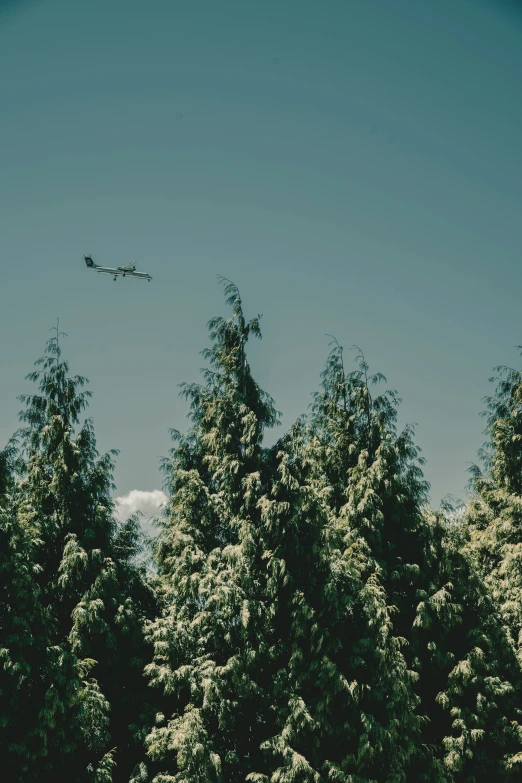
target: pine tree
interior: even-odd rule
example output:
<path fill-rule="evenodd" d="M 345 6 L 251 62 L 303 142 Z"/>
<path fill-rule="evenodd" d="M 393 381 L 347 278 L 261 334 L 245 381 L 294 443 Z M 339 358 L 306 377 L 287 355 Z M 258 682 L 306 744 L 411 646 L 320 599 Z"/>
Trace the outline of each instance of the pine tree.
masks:
<path fill-rule="evenodd" d="M 522 664 L 522 463 L 522 374 L 519 370 L 498 366 L 489 382 L 496 383 L 494 393 L 486 398 L 486 443 L 479 453 L 483 467 L 472 465 L 470 487 L 473 493 L 467 514 L 470 536 L 469 549 L 475 566 L 486 584 L 489 596 L 496 606 L 505 631 L 519 666 L 519 675 L 515 687 L 518 714 L 522 715 L 522 682 L 520 671 Z M 522 752 L 518 752 L 512 766 L 522 775 Z"/>
<path fill-rule="evenodd" d="M 410 639 L 412 660 L 420 675 L 418 689 L 428 722 L 425 726 L 424 742 L 432 748 L 433 758 L 442 760 L 444 773 L 440 779 L 467 783 L 506 782 L 520 779 L 522 756 L 522 714 L 519 694 L 522 683 L 520 667 L 500 618 L 497 606 L 491 597 L 469 551 L 469 532 L 465 523 L 449 519 L 442 513 L 426 512 L 424 579 L 418 594 L 419 601 Z M 419 767 L 414 767 L 413 780 L 419 780 L 418 769 L 425 769 L 427 759 L 421 757 Z"/>
<path fill-rule="evenodd" d="M 232 317 L 212 319 L 202 384 L 181 385 L 190 406 L 188 433 L 172 432 L 174 445 L 164 467 L 169 498 L 155 550 L 158 596 L 137 560 L 141 545 L 138 519 L 116 524 L 111 496 L 114 453 L 98 455 L 92 421 L 82 419 L 90 395 L 81 376 L 70 377 L 58 326 L 31 378 L 39 393 L 24 397 L 23 430 L 0 454 L 0 749 L 6 783 L 41 783 L 62 778 L 82 783 L 244 783 L 504 783 L 522 780 L 522 545 L 521 541 L 522 451 L 522 373 L 501 368 L 496 392 L 488 401 L 488 446 L 483 453 L 485 469 L 472 471 L 475 496 L 466 515 L 457 519 L 427 508 L 428 489 L 412 428 L 397 432 L 398 396 L 393 392 L 374 393 L 383 376 L 373 375 L 359 350 L 354 371 L 346 372 L 342 347 L 334 340 L 309 416 L 302 416 L 271 449 L 262 445 L 265 431 L 279 422 L 273 401 L 253 379 L 246 354 L 249 337 L 260 337 L 260 316 L 247 322 L 237 286 L 222 279 Z M 144 739 L 148 760 L 136 766 Z"/>
<path fill-rule="evenodd" d="M 42 736 L 42 726 L 31 708 L 31 703 L 39 684 L 33 680 L 36 659 L 46 658 L 46 617 L 39 600 L 38 590 L 34 576 L 31 545 L 20 526 L 14 511 L 12 499 L 15 446 L 12 442 L 0 454 L 0 749 L 8 775 L 15 779 L 15 774 L 25 772 L 32 759 L 38 756 L 38 739 Z"/>
<path fill-rule="evenodd" d="M 346 545 L 334 531 L 328 501 L 330 491 L 311 456 L 317 445 L 308 443 L 306 426 L 300 421 L 273 449 L 262 448 L 263 430 L 277 421 L 273 404 L 252 379 L 244 350 L 249 334 L 259 335 L 259 319 L 246 323 L 238 290 L 226 281 L 226 292 L 234 311 L 231 319 L 214 319 L 209 323 L 213 347 L 204 353 L 211 366 L 204 373 L 204 384 L 183 387 L 191 405 L 191 427 L 185 436 L 174 432 L 175 446 L 166 465 L 170 498 L 157 553 L 164 603 L 162 616 L 149 627 L 156 654 L 148 669 L 152 684 L 164 692 L 164 707 L 147 739 L 148 762 L 134 780 L 175 781 L 270 781 L 278 783 L 331 780 L 358 783 L 381 779 L 398 781 L 418 730 L 410 679 L 398 639 L 393 636 L 378 565 L 360 535 Z"/>
<path fill-rule="evenodd" d="M 190 402 L 191 427 L 185 436 L 173 431 L 174 445 L 165 467 L 170 495 L 157 552 L 163 599 L 163 614 L 150 626 L 150 637 L 154 644 L 154 659 L 147 669 L 152 684 L 164 692 L 164 709 L 146 741 L 155 781 L 244 781 L 247 774 L 260 764 L 260 744 L 265 737 L 264 724 L 268 711 L 270 642 L 266 639 L 264 626 L 270 622 L 259 594 L 260 573 L 264 566 L 256 521 L 260 518 L 257 504 L 267 481 L 266 454 L 261 445 L 264 428 L 276 424 L 277 416 L 271 399 L 259 389 L 251 375 L 246 356 L 246 342 L 251 335 L 260 337 L 259 317 L 246 322 L 239 293 L 231 283 L 224 281 L 229 304 L 234 308 L 232 319 L 215 318 L 209 324 L 213 346 L 203 353 L 210 366 L 204 373 L 204 385 L 183 385 L 182 393 Z M 144 765 L 136 781 L 147 775 Z"/>
<path fill-rule="evenodd" d="M 362 535 L 344 535 L 330 505 L 335 489 L 328 481 L 317 457 L 322 450 L 314 431 L 301 419 L 280 442 L 271 499 L 266 498 L 263 505 L 265 528 L 270 524 L 270 585 L 277 609 L 277 634 L 286 654 L 280 660 L 278 687 L 272 696 L 277 707 L 277 734 L 264 745 L 273 752 L 272 774 L 267 780 L 284 782 L 333 780 L 342 783 L 360 783 L 377 780 L 399 781 L 419 733 L 419 721 L 414 712 L 416 700 L 402 650 L 402 640 L 394 634 L 382 582 L 381 570 Z"/>
<path fill-rule="evenodd" d="M 144 617 L 152 615 L 154 598 L 141 570 L 135 563 L 139 536 L 136 518 L 119 527 L 114 520 L 111 496 L 114 452 L 100 457 L 97 452 L 92 420 L 79 421 L 91 394 L 82 388 L 87 380 L 80 376 L 69 377 L 68 363 L 62 359 L 60 340 L 63 336 L 57 326 L 35 371 L 28 378 L 39 385 L 39 394 L 24 396 L 25 408 L 20 417 L 26 426 L 20 431 L 27 466 L 17 488 L 17 513 L 24 531 L 38 542 L 38 584 L 44 608 L 48 615 L 52 646 L 58 654 L 60 682 L 52 682 L 59 702 L 60 722 L 54 734 L 64 738 L 54 754 L 49 751 L 47 762 L 50 776 L 68 775 L 70 779 L 92 781 L 128 780 L 140 742 L 141 711 L 146 710 L 142 672 L 146 656 L 142 628 Z"/>
<path fill-rule="evenodd" d="M 503 367 L 497 367 L 498 377 L 489 379 L 497 384 L 494 394 L 486 398 L 487 406 L 486 414 L 488 442 L 480 453 L 484 470 L 475 465 L 472 469 L 472 486 L 474 496 L 470 505 L 469 520 L 472 530 L 473 550 L 491 593 L 498 604 L 504 621 L 522 663 L 522 375 L 520 371 Z"/>
<path fill-rule="evenodd" d="M 392 391 L 373 397 L 371 387 L 385 379 L 379 375 L 371 376 L 363 355 L 359 351 L 357 370 L 345 373 L 342 348 L 335 341 L 323 377 L 323 389 L 316 397 L 311 422 L 319 443 L 317 469 L 325 472 L 336 530 L 349 541 L 357 534 L 363 537 L 380 568 L 381 580 L 393 622 L 393 634 L 405 641 L 403 652 L 414 675 L 414 690 L 419 702 L 417 710 L 422 719 L 422 733 L 404 770 L 409 781 L 471 781 L 508 779 L 520 748 L 519 712 L 512 693 L 519 673 L 493 607 L 464 553 L 463 533 L 447 525 L 443 517 L 427 512 L 425 505 L 428 487 L 423 478 L 411 427 L 397 435 L 396 428 L 398 398 Z"/>
<path fill-rule="evenodd" d="M 21 467 L 14 440 L 0 455 L 0 724 L 0 749 L 2 753 L 2 774 L 9 783 L 47 779 L 49 754 L 54 750 L 58 753 L 67 753 L 69 747 L 61 729 L 64 701 L 73 701 L 75 688 L 78 681 L 77 671 L 70 658 L 53 644 L 52 633 L 53 615 L 45 605 L 38 581 L 39 569 L 37 558 L 39 540 L 25 528 L 17 513 L 15 467 Z"/>

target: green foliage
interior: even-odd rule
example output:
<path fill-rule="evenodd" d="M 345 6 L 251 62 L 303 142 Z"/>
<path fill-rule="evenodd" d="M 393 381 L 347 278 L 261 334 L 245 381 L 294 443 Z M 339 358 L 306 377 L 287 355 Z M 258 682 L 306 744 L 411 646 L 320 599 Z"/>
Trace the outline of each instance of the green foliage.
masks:
<path fill-rule="evenodd" d="M 520 748 L 518 702 L 512 697 L 520 675 L 496 612 L 465 553 L 465 532 L 426 509 L 427 489 L 411 426 L 397 434 L 395 426 L 399 399 L 390 390 L 374 397 L 371 389 L 386 379 L 379 375 L 371 376 L 365 358 L 358 352 L 356 370 L 345 375 L 342 349 L 335 341 L 323 377 L 323 388 L 314 400 L 311 437 L 317 439 L 317 467 L 323 471 L 337 531 L 343 533 L 347 542 L 357 535 L 363 538 L 377 562 L 394 635 L 403 640 L 402 649 L 411 678 L 421 730 L 403 767 L 407 780 L 446 781 L 459 780 L 504 779 L 509 765 Z M 403 735 L 407 727 L 405 710 L 399 720 Z"/>
<path fill-rule="evenodd" d="M 170 779 L 187 781 L 264 779 L 276 781 L 319 780 L 323 774 L 354 781 L 369 775 L 390 775 L 410 752 L 416 726 L 408 711 L 412 705 L 410 678 L 400 651 L 400 640 L 394 638 L 377 566 L 360 536 L 332 563 L 327 490 L 313 463 L 315 456 L 306 429 L 298 425 L 273 449 L 262 448 L 263 429 L 278 420 L 271 401 L 253 382 L 244 352 L 248 333 L 259 334 L 259 319 L 246 323 L 237 289 L 227 282 L 226 291 L 235 310 L 230 320 L 215 319 L 209 324 L 213 346 L 203 354 L 211 362 L 202 386 L 183 387 L 191 403 L 192 426 L 185 437 L 175 433 L 176 443 L 166 467 L 171 497 L 158 546 L 158 560 L 164 598 L 164 614 L 149 627 L 156 655 L 147 669 L 152 684 L 163 690 L 167 717 L 159 716 L 146 741 L 155 783 Z M 411 728 L 410 733 L 399 730 L 397 711 Z"/>
<path fill-rule="evenodd" d="M 53 710 L 51 688 L 52 656 L 47 649 L 50 641 L 48 632 L 50 617 L 42 603 L 40 591 L 36 582 L 36 569 L 34 555 L 35 544 L 20 524 L 15 512 L 13 499 L 15 446 L 11 443 L 0 455 L 0 750 L 13 780 L 24 778 L 34 761 L 39 761 L 45 756 L 47 747 L 52 738 L 50 734 L 55 727 L 56 716 Z"/>
<path fill-rule="evenodd" d="M 346 371 L 343 349 L 334 338 L 309 415 L 300 417 L 272 448 L 264 445 L 264 433 L 280 421 L 272 399 L 255 382 L 247 358 L 248 339 L 261 336 L 259 316 L 247 321 L 237 286 L 221 279 L 232 317 L 211 319 L 201 384 L 182 384 L 181 393 L 189 402 L 189 426 L 185 434 L 172 430 L 173 446 L 163 465 L 168 499 L 154 547 L 154 582 L 147 577 L 143 563 L 143 539 L 137 517 L 117 524 L 112 502 L 114 453 L 98 455 L 92 420 L 82 420 L 89 398 L 84 377 L 71 375 L 62 355 L 58 325 L 30 379 L 38 385 L 38 393 L 24 397 L 23 428 L 0 454 L 0 748 L 4 778 L 10 783 L 66 779 L 81 783 L 384 783 L 508 783 L 522 779 L 522 373 L 502 368 L 495 393 L 488 401 L 488 444 L 483 453 L 484 470 L 473 469 L 474 498 L 459 515 L 428 509 L 428 490 L 412 426 L 397 431 L 398 398 L 370 368 L 358 348 L 353 371 Z"/>
<path fill-rule="evenodd" d="M 484 468 L 483 472 L 475 465 L 472 469 L 472 488 L 476 491 L 470 506 L 468 515 L 472 531 L 472 548 L 479 567 L 494 598 L 500 607 L 504 622 L 522 662 L 522 375 L 521 371 L 498 367 L 499 376 L 489 380 L 496 383 L 495 393 L 487 399 L 487 429 L 488 441 L 481 453 Z"/>
<path fill-rule="evenodd" d="M 447 783 L 513 779 L 520 753 L 519 667 L 496 611 L 465 550 L 467 530 L 426 509 L 428 491 L 411 428 L 396 432 L 398 397 L 389 390 L 375 397 L 371 389 L 386 379 L 371 373 L 361 352 L 356 355 L 356 369 L 346 374 L 342 348 L 334 341 L 310 415 L 299 420 L 273 449 L 262 448 L 263 429 L 276 421 L 275 410 L 252 380 L 244 352 L 248 331 L 258 334 L 258 320 L 246 325 L 237 289 L 227 283 L 233 318 L 210 321 L 212 348 L 203 354 L 211 362 L 202 386 L 183 387 L 191 403 L 191 428 L 184 437 L 175 432 L 176 444 L 166 465 L 170 498 L 157 551 L 164 604 L 162 616 L 148 628 L 156 654 L 147 669 L 152 685 L 163 691 L 164 707 L 147 738 L 148 768 L 143 764 L 134 780 L 173 781 L 351 781 L 429 781 Z"/>
<path fill-rule="evenodd" d="M 32 754 L 33 766 L 13 774 L 12 780 L 41 780 L 46 768 L 53 777 L 60 775 L 79 781 L 127 780 L 138 757 L 141 740 L 140 731 L 148 705 L 142 673 L 147 652 L 143 636 L 143 620 L 154 613 L 155 599 L 144 572 L 135 562 L 140 545 L 139 524 L 135 518 L 120 526 L 113 517 L 112 489 L 113 454 L 98 456 L 92 421 L 79 422 L 91 394 L 83 388 L 87 380 L 80 376 L 70 377 L 68 365 L 62 358 L 60 341 L 63 335 L 57 328 L 29 379 L 38 384 L 38 394 L 24 396 L 25 409 L 20 416 L 25 426 L 18 435 L 22 445 L 23 464 L 18 465 L 22 475 L 14 482 L 9 508 L 11 527 L 5 534 L 14 555 L 25 564 L 31 599 L 36 602 L 43 630 L 24 634 L 18 656 L 30 655 L 32 645 L 40 644 L 38 656 L 33 654 L 31 674 L 39 687 L 29 680 L 27 701 L 35 713 L 42 749 Z M 25 722 L 28 707 L 14 709 Z M 7 580 L 10 590 L 18 586 L 20 578 Z M 13 604 L 23 608 L 21 596 Z M 27 621 L 37 622 L 26 611 Z M 11 742 L 9 752 L 17 750 Z M 117 761 L 117 773 L 111 771 Z"/>
<path fill-rule="evenodd" d="M 171 496 L 157 548 L 157 556 L 164 606 L 162 614 L 148 629 L 155 650 L 154 661 L 146 668 L 152 684 L 164 691 L 166 718 L 159 719 L 147 738 L 148 753 L 158 771 L 155 780 L 243 780 L 261 756 L 260 744 L 266 735 L 264 731 L 276 650 L 269 634 L 270 618 L 258 587 L 266 568 L 259 524 L 261 513 L 257 503 L 264 493 L 269 472 L 268 457 L 261 443 L 264 427 L 274 425 L 278 419 L 270 398 L 253 381 L 244 351 L 249 335 L 259 336 L 259 318 L 246 323 L 237 289 L 225 280 L 226 292 L 234 309 L 231 320 L 213 319 L 209 325 L 214 346 L 203 354 L 211 366 L 204 373 L 204 385 L 183 386 L 182 392 L 190 401 L 191 428 L 185 436 L 173 432 L 175 444 L 165 468 Z"/>

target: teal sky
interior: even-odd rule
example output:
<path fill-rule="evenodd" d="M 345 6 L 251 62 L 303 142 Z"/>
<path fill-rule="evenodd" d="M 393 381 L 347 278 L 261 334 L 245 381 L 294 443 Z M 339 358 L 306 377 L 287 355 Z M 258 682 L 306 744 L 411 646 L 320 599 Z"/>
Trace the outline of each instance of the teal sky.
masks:
<path fill-rule="evenodd" d="M 240 0 L 89 0 L 7 2 L 0 16 L 0 354 L 1 382 L 0 447 L 17 427 L 18 395 L 30 389 L 24 377 L 40 354 L 57 315 L 68 336 L 66 350 L 73 370 L 89 377 L 94 395 L 91 408 L 101 449 L 120 448 L 116 476 L 119 494 L 161 487 L 157 459 L 169 449 L 168 427 L 185 427 L 186 404 L 177 398 L 179 382 L 197 380 L 208 317 L 225 312 L 216 274 L 226 275 L 240 286 L 248 316 L 263 313 L 263 342 L 252 346 L 251 362 L 260 384 L 275 397 L 286 428 L 308 405 L 328 350 L 325 333 L 334 333 L 345 347 L 360 345 L 373 369 L 382 371 L 403 399 L 400 422 L 417 422 L 417 441 L 423 452 L 434 505 L 448 492 L 464 497 L 467 462 L 474 460 L 484 424 L 478 415 L 495 364 L 520 364 L 516 345 L 522 342 L 522 219 L 522 17 L 515 5 L 474 0 Z M 83 266 L 84 251 L 110 267 L 134 260 L 155 278 L 151 284 L 96 275 Z"/>

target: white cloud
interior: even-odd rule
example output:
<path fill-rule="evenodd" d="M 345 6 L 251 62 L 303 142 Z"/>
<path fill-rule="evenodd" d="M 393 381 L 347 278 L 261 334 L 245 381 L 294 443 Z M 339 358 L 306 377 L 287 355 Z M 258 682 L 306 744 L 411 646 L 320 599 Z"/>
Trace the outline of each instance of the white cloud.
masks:
<path fill-rule="evenodd" d="M 144 529 L 147 533 L 152 534 L 155 532 L 155 528 L 151 521 L 151 517 L 158 515 L 160 509 L 167 499 L 165 493 L 160 490 L 145 491 L 136 489 L 130 491 L 128 494 L 115 498 L 116 512 L 116 516 L 119 521 L 124 521 L 137 511 L 140 511 L 144 515 L 141 521 Z"/>

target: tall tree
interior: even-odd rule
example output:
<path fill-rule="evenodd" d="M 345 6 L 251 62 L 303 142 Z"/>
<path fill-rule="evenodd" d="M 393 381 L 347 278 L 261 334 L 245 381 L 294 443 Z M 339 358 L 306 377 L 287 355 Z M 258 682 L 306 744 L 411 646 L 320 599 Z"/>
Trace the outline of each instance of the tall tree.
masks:
<path fill-rule="evenodd" d="M 82 682 L 82 672 L 76 658 L 56 643 L 54 614 L 46 602 L 39 582 L 41 573 L 38 558 L 41 542 L 34 531 L 26 528 L 18 503 L 15 464 L 19 471 L 22 464 L 16 449 L 16 441 L 12 441 L 0 456 L 0 588 L 0 705 L 2 772 L 9 783 L 52 779 L 55 773 L 55 759 L 73 751 L 75 733 L 88 732 L 89 728 L 81 719 L 90 705 L 95 706 L 96 692 L 89 682 Z"/>
<path fill-rule="evenodd" d="M 153 612 L 153 595 L 142 570 L 135 562 L 139 537 L 137 520 L 132 519 L 122 526 L 115 522 L 111 497 L 114 453 L 98 456 L 92 420 L 79 421 L 91 393 L 82 389 L 87 379 L 71 375 L 61 352 L 62 334 L 57 326 L 35 371 L 27 377 L 38 385 L 38 394 L 24 396 L 25 409 L 20 417 L 26 426 L 20 432 L 27 465 L 17 491 L 18 516 L 27 534 L 38 541 L 38 584 L 45 610 L 51 616 L 50 629 L 53 645 L 76 672 L 76 683 L 69 673 L 65 680 L 70 693 L 61 708 L 64 737 L 68 738 L 69 753 L 57 752 L 48 762 L 53 775 L 66 774 L 79 781 L 93 777 L 100 782 L 111 779 L 111 769 L 117 764 L 114 780 L 127 780 L 135 761 L 139 742 L 140 713 L 146 706 L 142 673 L 145 657 L 145 648 L 142 631 L 143 618 Z"/>
<path fill-rule="evenodd" d="M 9 782 L 30 779 L 30 770 L 45 756 L 54 717 L 52 707 L 49 703 L 50 675 L 48 615 L 42 604 L 40 592 L 36 581 L 35 542 L 26 534 L 17 517 L 13 499 L 14 480 L 15 443 L 11 442 L 0 454 L 0 748 L 3 772 Z M 50 720 L 46 720 L 42 708 L 46 701 Z"/>
<path fill-rule="evenodd" d="M 380 568 L 367 543 L 357 530 L 343 531 L 330 503 L 336 489 L 330 484 L 320 460 L 321 444 L 305 420 L 300 420 L 279 444 L 271 495 L 263 500 L 263 520 L 271 535 L 264 538 L 268 546 L 269 584 L 276 606 L 277 636 L 285 654 L 279 658 L 278 683 L 272 697 L 277 709 L 276 733 L 265 745 L 272 753 L 271 773 L 266 780 L 290 783 L 297 781 L 334 781 L 356 783 L 376 780 L 403 781 L 403 772 L 420 732 L 412 681 L 402 650 L 403 641 L 394 633 Z"/>
<path fill-rule="evenodd" d="M 190 402 L 191 427 L 185 436 L 173 431 L 174 445 L 165 467 L 170 496 L 157 551 L 163 601 L 163 614 L 149 627 L 155 653 L 148 670 L 152 685 L 164 691 L 164 716 L 148 735 L 147 746 L 155 781 L 244 781 L 250 770 L 258 765 L 268 706 L 267 660 L 271 655 L 263 626 L 270 621 L 258 591 L 263 552 L 259 540 L 257 503 L 266 485 L 268 469 L 262 441 L 264 427 L 275 425 L 277 416 L 271 399 L 254 383 L 246 357 L 246 343 L 251 335 L 260 337 L 259 318 L 246 322 L 238 290 L 224 280 L 228 300 L 234 309 L 231 319 L 216 318 L 208 322 L 213 346 L 203 353 L 210 366 L 204 373 L 204 385 L 184 385 L 182 392 Z M 138 780 L 147 776 L 143 765 Z"/>
<path fill-rule="evenodd" d="M 185 436 L 174 432 L 175 444 L 166 467 L 170 497 L 157 552 L 164 603 L 162 616 L 149 627 L 156 653 L 148 671 L 152 683 L 164 692 L 164 710 L 147 738 L 148 762 L 134 780 L 175 781 L 272 781 L 278 783 L 330 780 L 358 783 L 372 779 L 400 780 L 401 763 L 411 754 L 419 723 L 413 714 L 414 699 L 399 640 L 392 635 L 379 567 L 360 535 L 348 545 L 330 542 L 329 491 L 321 473 L 308 482 L 309 465 L 315 445 L 308 442 L 306 428 L 299 423 L 272 449 L 262 448 L 263 430 L 278 420 L 271 400 L 252 379 L 245 352 L 247 337 L 259 334 L 259 320 L 246 321 L 237 287 L 224 281 L 233 313 L 231 319 L 214 318 L 209 324 L 213 346 L 203 353 L 211 365 L 204 373 L 204 384 L 183 387 L 191 405 L 191 427 Z"/>
<path fill-rule="evenodd" d="M 487 441 L 480 453 L 483 469 L 476 465 L 472 467 L 472 487 L 474 494 L 469 511 L 469 520 L 472 530 L 472 547 L 481 571 L 494 598 L 500 607 L 503 619 L 522 663 L 522 373 L 518 370 L 497 366 L 498 376 L 490 379 L 496 386 L 494 393 L 486 399 Z"/>
<path fill-rule="evenodd" d="M 322 391 L 315 398 L 311 423 L 318 442 L 317 469 L 325 472 L 333 518 L 339 535 L 350 541 L 355 534 L 363 537 L 380 568 L 382 584 L 391 613 L 393 634 L 405 640 L 403 650 L 414 680 L 423 732 L 402 772 L 412 781 L 476 781 L 491 778 L 505 780 L 516 766 L 520 744 L 519 712 L 512 693 L 519 677 L 516 665 L 492 604 L 463 553 L 463 535 L 453 530 L 440 515 L 429 514 L 426 509 L 427 489 L 410 427 L 400 434 L 396 430 L 398 397 L 391 391 L 375 396 L 372 388 L 385 379 L 379 375 L 371 375 L 363 355 L 359 352 L 356 371 L 345 372 L 342 349 L 335 341 L 323 375 Z"/>

